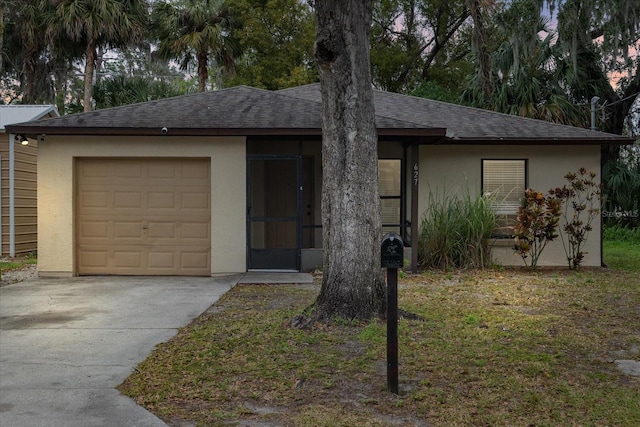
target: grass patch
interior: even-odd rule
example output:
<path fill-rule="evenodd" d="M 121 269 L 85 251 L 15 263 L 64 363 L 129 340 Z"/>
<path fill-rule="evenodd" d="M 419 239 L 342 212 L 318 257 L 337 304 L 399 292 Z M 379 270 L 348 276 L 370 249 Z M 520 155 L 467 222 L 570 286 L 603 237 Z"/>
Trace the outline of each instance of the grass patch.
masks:
<path fill-rule="evenodd" d="M 558 426 L 640 425 L 640 378 L 623 374 L 615 367 L 615 359 L 640 359 L 640 277 L 636 272 L 586 268 L 577 272 L 553 269 L 535 271 L 511 269 L 407 275 L 400 283 L 399 300 L 402 308 L 423 316 L 425 321 L 399 320 L 400 396 L 386 392 L 386 330 L 383 322 L 318 324 L 309 332 L 289 328 L 288 321 L 312 302 L 319 289 L 282 285 L 239 285 L 167 343 L 160 345 L 120 387 L 121 391 L 174 426 L 184 419 L 199 426 L 235 425 L 314 426 L 404 426 L 413 425 L 458 426 L 478 425 L 507 426 L 519 425 Z"/>
<path fill-rule="evenodd" d="M 604 240 L 603 245 L 604 262 L 611 268 L 637 272 L 640 271 L 640 243 L 632 240 Z"/>
<path fill-rule="evenodd" d="M 0 259 L 0 271 L 5 272 L 5 271 L 18 270 L 26 266 L 26 265 L 37 264 L 37 257 L 35 253 L 30 253 L 30 254 L 13 258 L 4 258 Z"/>

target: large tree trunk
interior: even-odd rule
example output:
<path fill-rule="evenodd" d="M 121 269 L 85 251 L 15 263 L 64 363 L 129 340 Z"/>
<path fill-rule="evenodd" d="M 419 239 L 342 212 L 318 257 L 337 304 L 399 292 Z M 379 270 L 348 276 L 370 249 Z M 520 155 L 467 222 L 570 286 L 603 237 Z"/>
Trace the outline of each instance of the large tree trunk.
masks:
<path fill-rule="evenodd" d="M 84 107 L 84 112 L 92 111 L 92 103 L 93 81 L 93 76 L 95 68 L 96 48 L 95 43 L 88 43 L 86 49 L 85 56 L 84 87 L 84 97 L 83 101 Z"/>
<path fill-rule="evenodd" d="M 373 0 L 316 0 L 317 24 L 316 57 L 320 70 L 323 107 L 323 139 L 322 156 L 323 178 L 322 203 L 323 247 L 324 251 L 322 288 L 314 307 L 314 317 L 325 320 L 336 317 L 365 319 L 385 315 L 385 288 L 380 262 L 381 223 L 378 185 L 377 144 L 369 52 L 369 32 L 372 16 Z"/>
<path fill-rule="evenodd" d="M 23 70 L 25 78 L 25 83 L 23 95 L 22 100 L 22 104 L 31 104 L 35 103 L 36 81 L 36 61 L 33 54 L 29 51 L 28 53 L 25 53 L 23 63 Z"/>
<path fill-rule="evenodd" d="M 206 84 L 208 80 L 208 55 L 203 52 L 198 52 L 197 56 L 198 70 L 199 92 L 206 92 Z"/>

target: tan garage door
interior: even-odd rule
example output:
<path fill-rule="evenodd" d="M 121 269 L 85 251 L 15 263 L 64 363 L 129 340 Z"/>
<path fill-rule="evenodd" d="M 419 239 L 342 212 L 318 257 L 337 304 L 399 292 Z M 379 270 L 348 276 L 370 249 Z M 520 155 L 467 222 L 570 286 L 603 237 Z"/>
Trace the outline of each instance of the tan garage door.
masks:
<path fill-rule="evenodd" d="M 193 159 L 80 159 L 77 163 L 77 220 L 76 224 L 77 244 L 77 274 L 150 275 L 181 275 L 210 276 L 210 196 L 210 164 L 209 160 Z"/>

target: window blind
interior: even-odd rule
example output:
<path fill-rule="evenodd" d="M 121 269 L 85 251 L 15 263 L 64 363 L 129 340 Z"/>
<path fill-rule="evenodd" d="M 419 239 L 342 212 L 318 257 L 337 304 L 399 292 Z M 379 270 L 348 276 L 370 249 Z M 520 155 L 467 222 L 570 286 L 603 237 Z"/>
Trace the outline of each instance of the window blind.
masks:
<path fill-rule="evenodd" d="M 526 160 L 483 160 L 483 169 L 482 184 L 483 194 L 489 198 L 497 214 L 512 215 L 516 213 L 525 190 L 526 180 L 525 174 L 526 168 Z"/>

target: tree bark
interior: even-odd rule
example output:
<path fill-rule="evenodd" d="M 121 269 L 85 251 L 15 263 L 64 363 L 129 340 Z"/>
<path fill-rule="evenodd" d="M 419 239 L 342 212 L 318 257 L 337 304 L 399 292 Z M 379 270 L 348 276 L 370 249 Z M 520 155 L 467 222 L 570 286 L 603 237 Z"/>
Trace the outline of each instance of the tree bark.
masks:
<path fill-rule="evenodd" d="M 88 43 L 86 49 L 85 53 L 85 57 L 84 86 L 84 96 L 83 100 L 84 112 L 92 111 L 93 76 L 95 68 L 96 48 L 95 43 Z"/>
<path fill-rule="evenodd" d="M 198 52 L 197 56 L 198 70 L 199 92 L 206 92 L 206 84 L 208 80 L 208 55 L 203 52 Z"/>
<path fill-rule="evenodd" d="M 22 100 L 22 104 L 31 104 L 35 103 L 36 74 L 36 68 L 34 56 L 35 55 L 31 53 L 31 49 L 29 52 L 25 52 L 23 62 L 23 70 L 25 77 L 25 86 L 23 95 Z"/>
<path fill-rule="evenodd" d="M 322 210 L 323 240 L 323 282 L 319 296 L 314 306 L 314 317 L 320 320 L 328 320 L 338 317 L 349 319 L 366 319 L 383 316 L 386 307 L 384 278 L 380 266 L 381 218 L 378 184 L 377 143 L 369 52 L 370 46 L 369 37 L 373 5 L 372 0 L 316 0 L 317 31 L 316 36 L 316 59 L 319 66 L 323 108 L 323 130 L 322 165 L 323 169 Z"/>

